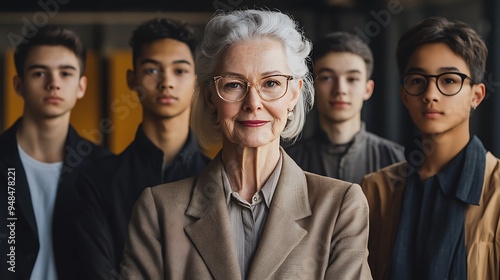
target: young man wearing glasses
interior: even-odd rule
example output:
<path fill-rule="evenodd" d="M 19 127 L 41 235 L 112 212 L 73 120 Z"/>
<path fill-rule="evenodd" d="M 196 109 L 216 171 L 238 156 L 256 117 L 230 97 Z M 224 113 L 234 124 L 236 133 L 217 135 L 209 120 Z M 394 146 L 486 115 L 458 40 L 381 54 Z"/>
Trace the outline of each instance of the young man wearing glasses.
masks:
<path fill-rule="evenodd" d="M 477 137 L 470 135 L 469 126 L 470 113 L 484 100 L 486 88 L 481 81 L 484 75 L 487 52 L 487 48 L 482 38 L 466 24 L 441 18 L 430 18 L 422 21 L 408 31 L 400 38 L 397 50 L 397 59 L 402 82 L 400 93 L 402 100 L 421 135 L 405 148 L 406 162 L 390 166 L 364 177 L 362 187 L 370 205 L 370 216 L 369 261 L 374 279 L 500 279 L 500 241 L 498 237 L 500 216 L 500 160 L 487 151 Z"/>
<path fill-rule="evenodd" d="M 319 116 L 319 127 L 310 138 L 303 140 L 288 148 L 287 152 L 304 170 L 319 174 L 352 182 L 360 183 L 363 176 L 391 164 L 404 160 L 403 147 L 398 144 L 366 131 L 364 122 L 360 119 L 363 103 L 371 97 L 374 87 L 374 81 L 370 79 L 373 68 L 373 55 L 368 45 L 355 35 L 343 32 L 335 32 L 325 36 L 315 43 L 312 57 L 314 64 L 315 89 L 316 105 Z"/>

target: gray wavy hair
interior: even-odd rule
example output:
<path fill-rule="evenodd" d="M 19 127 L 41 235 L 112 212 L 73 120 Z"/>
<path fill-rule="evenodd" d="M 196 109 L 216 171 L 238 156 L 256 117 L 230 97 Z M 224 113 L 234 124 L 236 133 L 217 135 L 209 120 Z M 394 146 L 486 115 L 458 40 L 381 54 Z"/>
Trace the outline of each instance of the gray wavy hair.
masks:
<path fill-rule="evenodd" d="M 293 76 L 304 80 L 297 104 L 293 109 L 293 117 L 282 132 L 281 137 L 285 143 L 294 143 L 299 136 L 304 126 L 307 112 L 312 108 L 314 101 L 314 89 L 311 75 L 308 67 L 312 45 L 309 40 L 303 34 L 297 23 L 289 16 L 278 11 L 256 10 L 248 9 L 216 14 L 207 24 L 204 37 L 196 50 L 196 58 L 195 69 L 197 76 L 197 85 L 193 100 L 193 107 L 191 113 L 191 126 L 197 136 L 201 146 L 205 149 L 221 148 L 222 134 L 213 120 L 213 114 L 203 95 L 203 90 L 209 90 L 215 70 L 225 51 L 231 46 L 241 42 L 247 42 L 257 38 L 271 38 L 282 43 L 284 48 L 288 66 Z"/>

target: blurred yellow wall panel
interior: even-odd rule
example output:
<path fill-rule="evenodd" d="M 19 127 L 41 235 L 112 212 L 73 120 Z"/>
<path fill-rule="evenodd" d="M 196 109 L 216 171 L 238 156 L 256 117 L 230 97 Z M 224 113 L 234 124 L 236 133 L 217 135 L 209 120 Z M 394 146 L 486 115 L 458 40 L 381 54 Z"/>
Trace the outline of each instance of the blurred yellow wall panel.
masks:
<path fill-rule="evenodd" d="M 13 78 L 16 74 L 13 55 L 15 50 L 9 49 L 5 54 L 5 66 L 4 72 L 5 74 L 4 79 L 5 83 L 4 96 L 4 126 L 5 130 L 9 127 L 22 115 L 24 102 L 22 98 L 15 92 L 13 84 Z"/>
<path fill-rule="evenodd" d="M 134 139 L 136 130 L 142 119 L 142 109 L 136 92 L 133 91 L 128 88 L 126 78 L 126 71 L 132 68 L 132 52 L 129 50 L 116 50 L 111 53 L 109 60 L 109 113 L 112 130 L 109 140 L 109 149 L 114 153 L 121 153 Z"/>
<path fill-rule="evenodd" d="M 78 100 L 71 114 L 71 123 L 79 133 L 83 137 L 92 141 L 98 144 L 102 144 L 103 137 L 101 133 L 93 133 L 99 129 L 99 124 L 102 118 L 101 107 L 102 109 L 102 95 L 101 84 L 102 80 L 101 77 L 102 73 L 100 65 L 100 60 L 95 51 L 87 50 L 87 57 L 85 75 L 88 81 L 87 87 L 85 95 L 82 99 Z"/>

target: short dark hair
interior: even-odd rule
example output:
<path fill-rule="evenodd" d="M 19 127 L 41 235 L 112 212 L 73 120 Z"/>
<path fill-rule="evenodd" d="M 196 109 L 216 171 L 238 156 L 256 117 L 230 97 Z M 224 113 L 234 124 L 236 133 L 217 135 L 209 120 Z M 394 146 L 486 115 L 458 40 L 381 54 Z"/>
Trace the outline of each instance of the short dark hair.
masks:
<path fill-rule="evenodd" d="M 469 68 L 471 77 L 474 82 L 479 83 L 483 79 L 488 51 L 486 44 L 479 34 L 466 24 L 459 21 L 452 21 L 442 17 L 431 17 L 421 21 L 401 36 L 399 40 L 396 53 L 400 77 L 403 76 L 409 60 L 414 51 L 419 47 L 425 44 L 438 43 L 445 43 L 454 53 L 463 58 Z"/>
<path fill-rule="evenodd" d="M 133 54 L 133 62 L 134 68 L 144 45 L 154 41 L 168 38 L 177 40 L 186 44 L 189 48 L 194 59 L 194 54 L 197 40 L 195 34 L 195 30 L 186 23 L 185 22 L 168 18 L 155 18 L 141 24 L 135 29 L 129 42 L 129 44 L 132 48 Z"/>
<path fill-rule="evenodd" d="M 14 60 L 17 73 L 23 79 L 24 72 L 24 68 L 28 54 L 32 48 L 40 46 L 62 46 L 67 48 L 73 52 L 79 61 L 80 69 L 80 76 L 82 76 L 85 70 L 86 60 L 86 51 L 79 36 L 72 30 L 57 26 L 52 26 L 48 25 L 39 29 L 35 35 L 31 37 L 25 37 L 16 47 L 14 55 Z"/>
<path fill-rule="evenodd" d="M 357 35 L 346 32 L 334 32 L 325 35 L 315 42 L 314 41 L 312 55 L 311 55 L 313 62 L 315 62 L 320 59 L 324 56 L 331 52 L 346 52 L 354 54 L 360 56 L 364 61 L 366 66 L 367 76 L 368 79 L 372 74 L 374 61 L 372 52 L 368 45 Z"/>

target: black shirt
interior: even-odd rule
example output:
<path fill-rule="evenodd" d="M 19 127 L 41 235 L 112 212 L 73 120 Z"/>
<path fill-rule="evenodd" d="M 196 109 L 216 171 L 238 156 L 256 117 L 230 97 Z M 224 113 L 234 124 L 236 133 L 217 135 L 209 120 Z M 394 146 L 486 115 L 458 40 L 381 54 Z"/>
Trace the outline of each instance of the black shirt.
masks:
<path fill-rule="evenodd" d="M 139 126 L 135 139 L 122 153 L 101 163 L 79 178 L 78 189 L 80 196 L 81 211 L 77 223 L 79 230 L 76 238 L 78 258 L 81 265 L 79 272 L 75 273 L 75 278 L 84 279 L 118 279 L 119 269 L 125 243 L 128 236 L 128 224 L 135 202 L 145 188 L 167 182 L 171 182 L 197 175 L 211 161 L 200 150 L 194 134 L 190 132 L 188 139 L 181 151 L 176 155 L 172 163 L 162 173 L 163 152 L 150 141 Z"/>

